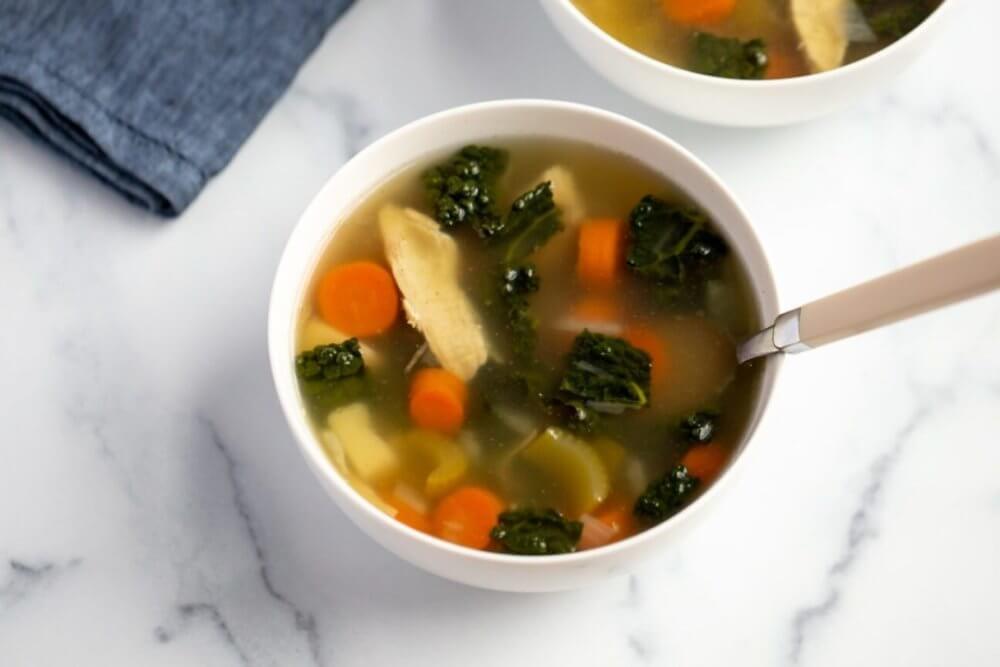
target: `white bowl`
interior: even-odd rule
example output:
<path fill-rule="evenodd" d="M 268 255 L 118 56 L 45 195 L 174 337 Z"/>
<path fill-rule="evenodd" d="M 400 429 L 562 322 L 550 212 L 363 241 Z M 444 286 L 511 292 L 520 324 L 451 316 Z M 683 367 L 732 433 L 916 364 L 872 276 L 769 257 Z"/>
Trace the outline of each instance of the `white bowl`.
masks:
<path fill-rule="evenodd" d="M 604 111 L 570 103 L 525 100 L 488 102 L 442 112 L 410 124 L 378 140 L 349 161 L 332 176 L 300 217 L 281 258 L 271 295 L 268 329 L 270 363 L 280 403 L 303 455 L 333 500 L 359 527 L 389 551 L 434 574 L 474 586 L 511 591 L 549 591 L 577 587 L 625 570 L 643 557 L 667 547 L 691 525 L 706 516 L 706 510 L 722 493 L 745 456 L 745 446 L 730 469 L 703 495 L 673 518 L 632 538 L 598 549 L 558 556 L 526 557 L 472 550 L 420 533 L 385 515 L 356 493 L 329 461 L 309 425 L 297 386 L 294 368 L 296 314 L 310 278 L 328 242 L 353 209 L 380 184 L 405 167 L 430 154 L 511 137 L 537 136 L 582 141 L 631 156 L 666 176 L 708 211 L 746 266 L 758 301 L 761 321 L 771 322 L 778 312 L 771 269 L 747 217 L 730 192 L 703 164 L 674 142 L 635 121 Z M 754 427 L 765 410 L 777 369 L 776 360 L 768 362 L 753 418 Z"/>
<path fill-rule="evenodd" d="M 540 0 L 558 30 L 581 57 L 593 68 L 622 89 L 654 106 L 697 121 L 720 125 L 754 127 L 782 125 L 813 119 L 842 108 L 860 97 L 884 87 L 928 48 L 963 0 L 947 0 L 922 24 L 906 36 L 871 56 L 829 72 L 786 79 L 745 81 L 702 75 L 660 62 L 627 46 L 610 36 L 592 22 L 569 0 Z"/>

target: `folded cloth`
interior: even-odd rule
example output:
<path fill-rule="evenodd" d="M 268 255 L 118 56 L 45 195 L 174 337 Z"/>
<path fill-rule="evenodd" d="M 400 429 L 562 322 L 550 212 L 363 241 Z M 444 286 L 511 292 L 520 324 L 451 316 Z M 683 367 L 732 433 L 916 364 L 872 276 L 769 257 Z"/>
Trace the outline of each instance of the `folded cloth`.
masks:
<path fill-rule="evenodd" d="M 159 214 L 178 215 L 194 199 L 209 178 L 222 169 L 289 84 L 296 71 L 352 0 L 0 0 L 0 115 L 78 163 L 133 202 Z"/>

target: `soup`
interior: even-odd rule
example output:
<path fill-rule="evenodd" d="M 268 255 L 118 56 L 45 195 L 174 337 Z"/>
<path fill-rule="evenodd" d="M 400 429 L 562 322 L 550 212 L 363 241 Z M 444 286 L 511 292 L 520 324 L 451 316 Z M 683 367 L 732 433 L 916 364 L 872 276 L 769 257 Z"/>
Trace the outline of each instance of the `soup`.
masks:
<path fill-rule="evenodd" d="M 304 406 L 332 464 L 357 491 L 381 511 L 412 528 L 466 547 L 529 555 L 556 554 L 597 547 L 624 539 L 679 512 L 717 478 L 748 429 L 762 366 L 735 364 L 734 342 L 759 329 L 745 271 L 707 215 L 661 175 L 625 156 L 579 143 L 534 139 L 510 139 L 439 156 L 399 172 L 369 195 L 339 227 L 321 257 L 303 299 L 297 330 L 296 370 Z"/>
<path fill-rule="evenodd" d="M 940 4 L 941 0 L 573 0 L 574 4 L 594 23 L 615 39 L 644 54 L 665 63 L 704 74 L 738 79 L 785 78 L 831 70 L 869 56 L 902 37 L 923 22 Z"/>

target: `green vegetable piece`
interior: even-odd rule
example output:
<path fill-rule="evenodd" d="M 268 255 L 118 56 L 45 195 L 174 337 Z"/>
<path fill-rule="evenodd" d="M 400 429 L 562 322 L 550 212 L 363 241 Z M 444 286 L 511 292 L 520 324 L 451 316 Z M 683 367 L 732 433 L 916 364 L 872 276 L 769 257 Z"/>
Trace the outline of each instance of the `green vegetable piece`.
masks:
<path fill-rule="evenodd" d="M 569 553 L 575 551 L 582 532 L 582 523 L 568 520 L 555 510 L 518 509 L 504 512 L 499 515 L 498 524 L 491 530 L 491 536 L 501 544 L 507 552 L 522 555 L 548 555 Z"/>
<path fill-rule="evenodd" d="M 718 416 L 716 413 L 707 411 L 701 411 L 691 414 L 683 420 L 679 426 L 680 433 L 686 442 L 691 443 L 706 443 L 710 441 L 714 435 Z"/>
<path fill-rule="evenodd" d="M 529 365 L 534 360 L 538 323 L 536 319 L 529 311 L 529 297 L 540 289 L 540 279 L 534 265 L 530 263 L 516 264 L 503 268 L 500 289 L 501 297 L 505 307 L 507 326 L 511 333 L 513 357 L 519 365 Z"/>
<path fill-rule="evenodd" d="M 438 223 L 446 229 L 453 229 L 465 224 L 470 224 L 476 228 L 492 225 L 499 217 L 496 208 L 495 186 L 498 180 L 506 168 L 508 160 L 506 151 L 490 147 L 470 145 L 465 147 L 445 162 L 426 171 L 422 176 L 426 197 Z"/>
<path fill-rule="evenodd" d="M 698 487 L 699 479 L 689 475 L 687 468 L 682 465 L 677 465 L 661 478 L 650 483 L 647 488 L 638 498 L 632 511 L 638 518 L 653 522 L 660 522 L 666 519 L 681 509 L 690 495 Z"/>
<path fill-rule="evenodd" d="M 567 370 L 556 392 L 556 400 L 576 410 L 587 409 L 601 413 L 620 414 L 627 409 L 637 409 L 648 405 L 650 392 L 651 362 L 649 355 L 622 339 L 595 333 L 585 330 L 575 338 L 569 357 Z M 586 415 L 578 415 L 581 421 L 586 422 L 591 419 Z"/>
<path fill-rule="evenodd" d="M 713 76 L 736 79 L 761 79 L 766 71 L 768 60 L 765 42 L 761 39 L 753 39 L 745 42 L 735 38 L 725 38 L 702 32 L 696 32 L 693 37 L 693 47 L 691 59 L 691 69 L 696 72 Z"/>
<path fill-rule="evenodd" d="M 309 407 L 318 414 L 324 414 L 332 408 L 355 400 L 367 393 L 369 386 L 364 372 L 365 366 L 358 339 L 352 338 L 338 344 L 320 345 L 297 356 L 295 361 L 296 373 L 300 380 L 300 387 Z"/>
<path fill-rule="evenodd" d="M 919 26 L 934 10 L 934 3 L 929 0 L 858 0 L 857 4 L 872 30 L 879 37 L 885 39 L 899 39 Z"/>
<path fill-rule="evenodd" d="M 630 270 L 640 276 L 662 285 L 677 287 L 685 285 L 691 278 L 698 276 L 725 256 L 729 249 L 723 239 L 705 228 L 708 223 L 705 215 L 697 209 L 675 205 L 647 194 L 630 213 L 630 241 L 627 258 L 627 265 Z"/>
<path fill-rule="evenodd" d="M 573 514 L 579 515 L 589 512 L 606 499 L 611 491 L 608 473 L 598 452 L 592 445 L 559 428 L 548 427 L 518 453 L 520 457 L 543 472 L 547 478 L 555 482 L 560 491 L 560 496 L 567 504 L 563 507 Z"/>
<path fill-rule="evenodd" d="M 506 264 L 515 264 L 521 262 L 563 228 L 560 209 L 555 205 L 550 182 L 544 182 L 517 198 L 512 205 L 511 210 L 504 219 L 502 227 L 493 233 L 492 238 L 505 240 L 507 244 L 504 256 Z"/>

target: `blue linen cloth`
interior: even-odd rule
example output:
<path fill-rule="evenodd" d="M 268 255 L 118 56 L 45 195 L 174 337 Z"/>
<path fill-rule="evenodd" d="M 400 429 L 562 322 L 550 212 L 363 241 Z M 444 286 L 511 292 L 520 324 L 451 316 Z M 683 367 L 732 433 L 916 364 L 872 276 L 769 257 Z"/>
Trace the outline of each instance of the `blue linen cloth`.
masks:
<path fill-rule="evenodd" d="M 156 213 L 169 216 L 178 215 L 194 199 L 209 178 L 222 169 L 282 93 L 329 27 L 354 0 L 0 0 L 0 115 L 79 164 L 133 202 Z"/>

